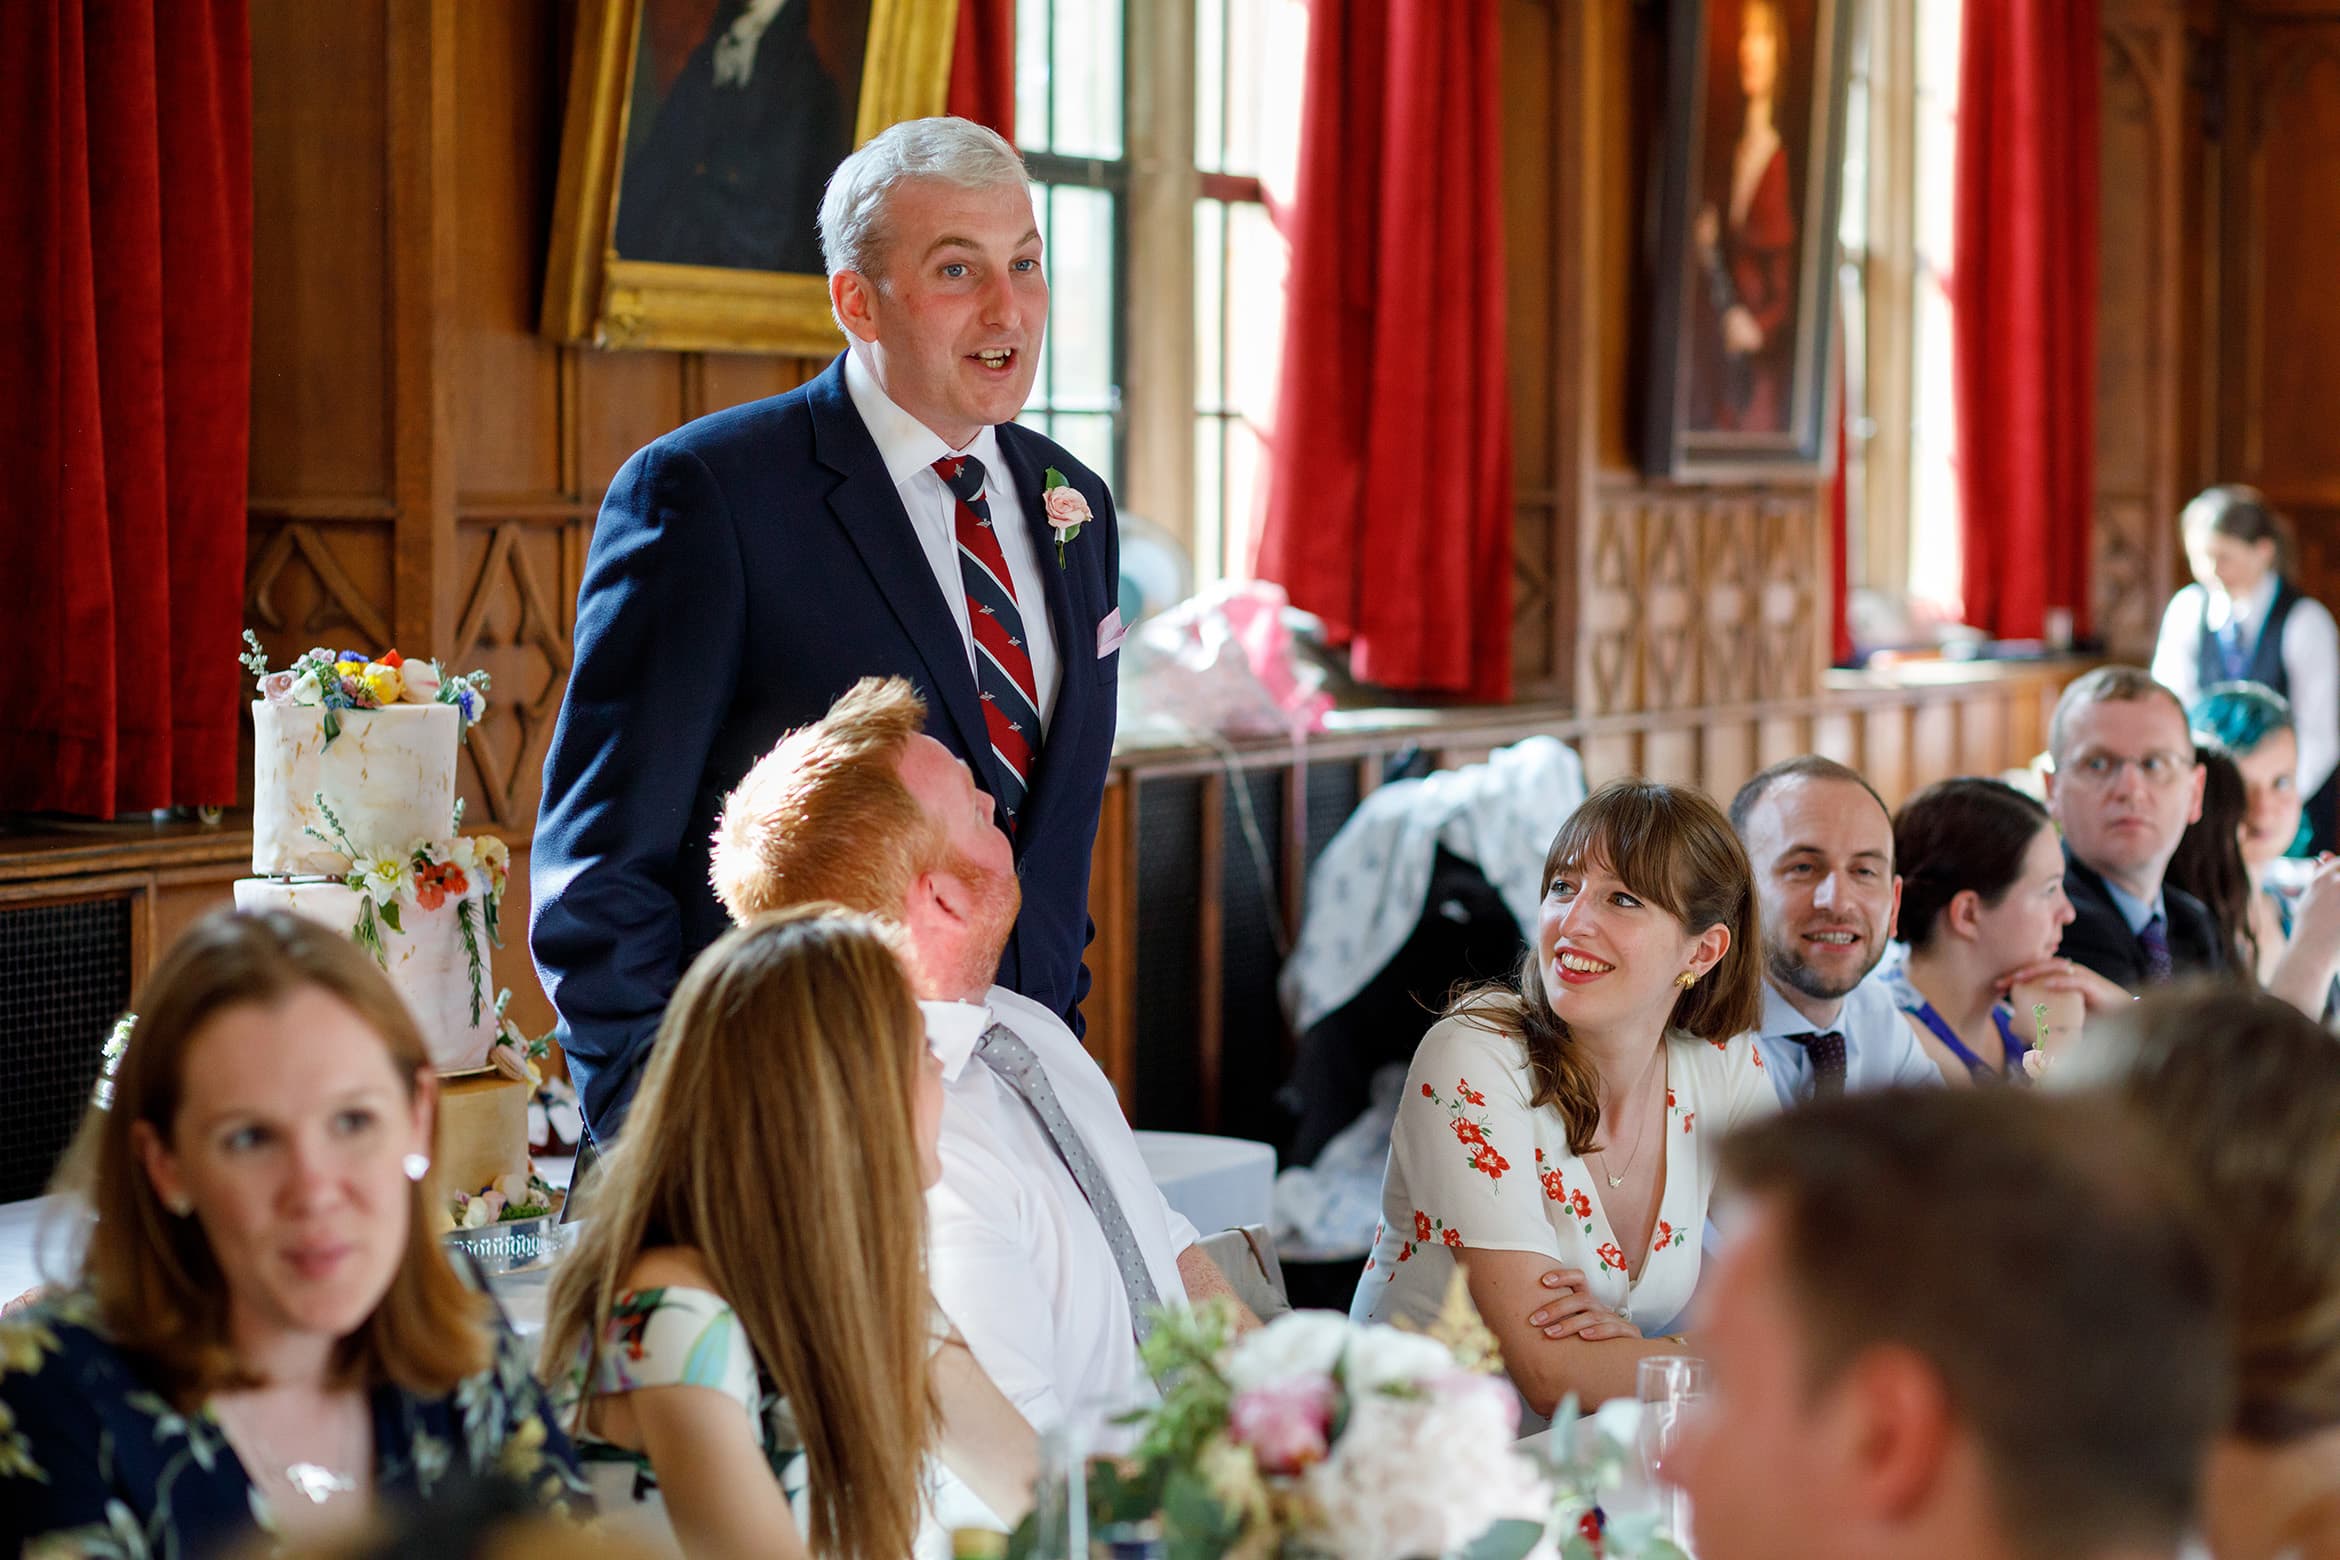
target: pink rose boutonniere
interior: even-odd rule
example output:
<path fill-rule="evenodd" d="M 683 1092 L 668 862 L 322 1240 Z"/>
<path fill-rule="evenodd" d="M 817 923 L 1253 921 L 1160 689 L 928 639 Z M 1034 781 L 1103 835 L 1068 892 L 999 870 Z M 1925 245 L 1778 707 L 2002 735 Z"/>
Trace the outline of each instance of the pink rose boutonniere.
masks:
<path fill-rule="evenodd" d="M 1051 466 L 1044 472 L 1043 506 L 1046 520 L 1055 533 L 1060 570 L 1066 566 L 1065 548 L 1094 517 L 1086 499 L 1070 485 L 1061 472 Z"/>

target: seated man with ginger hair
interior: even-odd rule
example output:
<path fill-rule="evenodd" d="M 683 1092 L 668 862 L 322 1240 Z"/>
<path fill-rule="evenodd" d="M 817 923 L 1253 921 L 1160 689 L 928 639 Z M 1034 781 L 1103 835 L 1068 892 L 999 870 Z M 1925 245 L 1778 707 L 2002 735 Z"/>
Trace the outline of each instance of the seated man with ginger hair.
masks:
<path fill-rule="evenodd" d="M 936 1300 L 993 1380 L 1038 1431 L 1051 1428 L 1084 1402 L 1121 1400 L 1151 1389 L 1137 1350 L 1153 1305 L 1231 1294 L 1226 1279 L 1152 1181 L 1109 1082 L 1058 1014 L 991 981 L 1021 898 L 1009 843 L 965 764 L 923 730 L 926 708 L 904 679 L 863 678 L 821 720 L 787 734 L 727 798 L 715 835 L 711 877 L 732 918 L 821 899 L 892 919 L 905 930 L 905 958 L 945 1075 L 940 1183 L 928 1193 L 931 1281 Z"/>

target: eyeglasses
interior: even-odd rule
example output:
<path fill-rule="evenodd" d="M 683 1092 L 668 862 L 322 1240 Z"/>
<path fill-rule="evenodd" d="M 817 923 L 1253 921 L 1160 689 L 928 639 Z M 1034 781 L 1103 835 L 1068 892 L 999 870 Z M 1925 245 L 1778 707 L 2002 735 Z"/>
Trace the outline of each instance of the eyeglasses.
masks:
<path fill-rule="evenodd" d="M 2117 786 L 2124 770 L 2133 766 L 2147 785 L 2155 789 L 2165 789 L 2180 782 L 2195 767 L 2192 755 L 2157 750 L 2136 758 L 2090 750 L 2061 772 L 2094 790 L 2109 791 Z"/>

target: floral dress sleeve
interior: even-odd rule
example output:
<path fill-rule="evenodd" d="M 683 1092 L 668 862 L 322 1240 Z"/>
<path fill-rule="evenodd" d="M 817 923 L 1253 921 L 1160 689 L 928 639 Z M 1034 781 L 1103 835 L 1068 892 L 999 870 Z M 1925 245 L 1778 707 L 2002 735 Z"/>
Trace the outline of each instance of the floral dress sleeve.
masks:
<path fill-rule="evenodd" d="M 0 1322 L 0 1555 L 11 1556 L 77 1529 L 105 1526 L 113 1492 L 100 1473 L 99 1443 L 105 1429 L 95 1401 L 72 1389 L 58 1331 L 44 1308 L 37 1307 Z"/>
<path fill-rule="evenodd" d="M 1531 1106 L 1525 1059 L 1516 1039 L 1451 1017 L 1434 1027 L 1416 1050 L 1393 1130 L 1392 1160 L 1413 1207 L 1387 1213 L 1412 1216 L 1414 1243 L 1560 1254 L 1556 1231 L 1543 1205 L 1537 1109 Z"/>
<path fill-rule="evenodd" d="M 139 1557 L 215 1553 L 250 1540 L 256 1529 L 251 1487 L 215 1424 L 203 1413 L 182 1414 L 149 1387 L 102 1329 L 93 1299 L 75 1290 L 0 1321 L 0 1556 Z"/>
<path fill-rule="evenodd" d="M 1739 1035 L 1720 1045 L 1723 1065 L 1722 1107 L 1719 1119 L 1712 1125 L 1725 1132 L 1777 1113 L 1781 1106 L 1764 1064 L 1761 1050 L 1752 1035 Z"/>
<path fill-rule="evenodd" d="M 576 1454 L 532 1368 L 529 1355 L 512 1330 L 498 1324 L 489 1368 L 460 1382 L 448 1398 L 423 1400 L 392 1388 L 376 1419 L 378 1478 L 382 1487 L 429 1499 L 452 1475 L 501 1479 L 525 1489 L 543 1508 L 578 1517 L 592 1515 L 594 1502 L 578 1469 Z"/>

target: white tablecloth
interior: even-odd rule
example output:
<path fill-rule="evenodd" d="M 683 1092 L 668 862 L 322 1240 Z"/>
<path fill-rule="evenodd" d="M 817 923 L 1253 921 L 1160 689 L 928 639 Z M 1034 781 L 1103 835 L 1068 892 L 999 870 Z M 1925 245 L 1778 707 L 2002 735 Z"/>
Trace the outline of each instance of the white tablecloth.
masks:
<path fill-rule="evenodd" d="M 1228 1228 L 1269 1223 L 1276 1164 L 1270 1145 L 1250 1140 L 1182 1133 L 1141 1131 L 1134 1134 L 1148 1169 L 1172 1207 L 1188 1219 L 1206 1236 Z"/>

